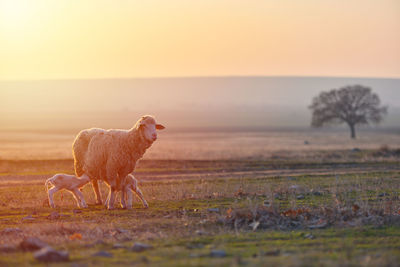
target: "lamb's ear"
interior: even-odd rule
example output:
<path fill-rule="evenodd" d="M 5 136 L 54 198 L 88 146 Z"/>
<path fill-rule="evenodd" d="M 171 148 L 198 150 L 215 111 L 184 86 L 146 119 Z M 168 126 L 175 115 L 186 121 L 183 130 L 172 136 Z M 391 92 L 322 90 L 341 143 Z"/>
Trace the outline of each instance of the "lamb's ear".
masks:
<path fill-rule="evenodd" d="M 160 124 L 156 124 L 156 129 L 158 130 L 162 130 L 166 128 L 164 126 Z"/>

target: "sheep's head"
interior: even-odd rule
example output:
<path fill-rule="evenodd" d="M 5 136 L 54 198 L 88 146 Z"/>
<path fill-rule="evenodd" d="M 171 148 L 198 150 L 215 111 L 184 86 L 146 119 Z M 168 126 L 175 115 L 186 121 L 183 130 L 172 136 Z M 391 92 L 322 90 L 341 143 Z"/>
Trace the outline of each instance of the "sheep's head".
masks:
<path fill-rule="evenodd" d="M 157 131 L 155 130 L 161 130 L 166 128 L 162 124 L 157 124 L 153 116 L 147 115 L 145 116 L 144 116 L 137 122 L 136 127 L 138 129 L 142 132 L 143 137 L 149 142 L 154 142 L 157 138 Z"/>

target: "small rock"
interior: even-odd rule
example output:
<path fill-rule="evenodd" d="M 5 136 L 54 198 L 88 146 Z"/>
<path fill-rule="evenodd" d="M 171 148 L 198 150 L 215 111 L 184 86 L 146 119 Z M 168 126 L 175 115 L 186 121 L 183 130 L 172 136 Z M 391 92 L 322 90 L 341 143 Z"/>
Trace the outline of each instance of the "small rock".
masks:
<path fill-rule="evenodd" d="M 210 212 L 215 212 L 217 213 L 221 210 L 219 208 L 208 208 L 207 210 Z"/>
<path fill-rule="evenodd" d="M 291 190 L 296 190 L 300 189 L 300 186 L 295 184 L 296 185 L 292 185 L 288 188 Z"/>
<path fill-rule="evenodd" d="M 50 247 L 45 247 L 34 253 L 34 258 L 40 261 L 45 262 L 57 262 L 68 261 L 69 259 L 69 255 L 68 251 L 58 251 Z"/>
<path fill-rule="evenodd" d="M 35 219 L 32 215 L 28 215 L 28 216 L 22 218 L 22 221 L 34 221 Z"/>
<path fill-rule="evenodd" d="M 309 233 L 305 235 L 304 238 L 311 239 L 315 239 L 315 235 L 314 237 L 311 233 Z"/>
<path fill-rule="evenodd" d="M 105 251 L 100 251 L 94 254 L 91 255 L 94 257 L 105 257 L 109 258 L 113 257 L 112 253 Z"/>
<path fill-rule="evenodd" d="M 303 195 L 299 195 L 296 197 L 298 201 L 299 200 L 305 199 L 305 196 Z"/>
<path fill-rule="evenodd" d="M 268 201 L 266 199 L 263 203 L 263 206 L 268 207 L 272 206 L 270 205 L 272 204 Z"/>
<path fill-rule="evenodd" d="M 200 243 L 191 243 L 187 245 L 186 248 L 191 249 L 199 249 L 204 248 L 204 244 Z"/>
<path fill-rule="evenodd" d="M 115 228 L 116 232 L 121 233 L 127 233 L 130 231 L 125 229 L 119 228 Z"/>
<path fill-rule="evenodd" d="M 383 193 L 381 193 L 377 196 L 380 197 L 389 196 L 389 194 L 385 192 Z"/>
<path fill-rule="evenodd" d="M 309 145 L 310 144 L 308 140 L 305 140 L 304 143 L 304 145 Z"/>
<path fill-rule="evenodd" d="M 83 213 L 82 212 L 82 210 L 78 209 L 74 209 L 73 212 L 75 214 Z"/>
<path fill-rule="evenodd" d="M 279 256 L 281 252 L 280 249 L 274 249 L 276 250 L 271 250 L 264 253 L 262 253 L 266 256 Z"/>
<path fill-rule="evenodd" d="M 260 224 L 260 222 L 256 221 L 255 221 L 250 224 L 249 225 L 250 229 L 251 227 L 254 232 L 258 227 Z"/>
<path fill-rule="evenodd" d="M 38 238 L 34 237 L 26 237 L 19 245 L 19 247 L 23 250 L 27 251 L 31 251 L 38 250 L 43 248 L 48 247 L 48 244 Z"/>
<path fill-rule="evenodd" d="M 212 257 L 219 258 L 226 257 L 227 255 L 225 251 L 223 250 L 213 250 L 210 252 L 210 256 Z"/>
<path fill-rule="evenodd" d="M 318 191 L 315 191 L 311 193 L 315 196 L 322 196 L 323 194 L 322 193 Z"/>
<path fill-rule="evenodd" d="M 137 243 L 139 242 L 135 243 L 131 249 L 132 251 L 137 252 L 142 252 L 146 250 L 151 249 L 154 247 L 152 246 L 147 244 L 141 243 Z"/>
<path fill-rule="evenodd" d="M 47 219 L 54 220 L 58 219 L 60 218 L 60 214 L 56 211 L 53 211 L 48 217 L 47 215 Z"/>
<path fill-rule="evenodd" d="M 1 231 L 0 232 L 2 234 L 17 234 L 22 233 L 22 230 L 19 228 L 5 228 Z"/>
<path fill-rule="evenodd" d="M 127 248 L 125 246 L 119 243 L 115 243 L 112 248 L 115 249 L 120 249 Z"/>
<path fill-rule="evenodd" d="M 353 148 L 351 151 L 351 152 L 356 153 L 361 152 L 361 149 L 357 148 Z"/>
<path fill-rule="evenodd" d="M 198 235 L 207 235 L 207 232 L 206 232 L 202 230 L 197 230 L 194 232 Z"/>
<path fill-rule="evenodd" d="M 321 222 L 321 223 L 313 225 L 309 225 L 308 228 L 311 229 L 322 229 L 327 227 L 328 225 L 328 223 L 326 222 Z"/>
<path fill-rule="evenodd" d="M 17 250 L 17 247 L 10 245 L 2 244 L 4 245 L 0 245 L 0 252 L 13 252 Z"/>

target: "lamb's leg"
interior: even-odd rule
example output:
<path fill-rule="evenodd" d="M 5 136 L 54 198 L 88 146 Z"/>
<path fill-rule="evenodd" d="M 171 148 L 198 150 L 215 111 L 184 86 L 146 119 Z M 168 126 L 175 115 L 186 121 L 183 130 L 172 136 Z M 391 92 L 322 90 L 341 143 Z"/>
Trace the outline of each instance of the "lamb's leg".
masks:
<path fill-rule="evenodd" d="M 132 209 L 133 205 L 133 195 L 131 190 L 129 189 L 131 188 L 125 188 L 125 198 L 127 206 L 127 209 Z"/>
<path fill-rule="evenodd" d="M 78 205 L 78 207 L 82 208 L 86 208 L 88 207 L 86 203 L 83 195 L 81 191 L 77 188 L 73 190 L 73 193 Z"/>
<path fill-rule="evenodd" d="M 49 203 L 52 208 L 55 208 L 55 205 L 53 199 L 53 194 L 57 192 L 58 191 L 60 190 L 56 187 L 52 187 L 52 188 L 48 190 L 48 193 Z"/>
<path fill-rule="evenodd" d="M 82 208 L 82 207 L 79 195 L 78 196 L 77 191 L 79 191 L 79 190 L 75 188 L 76 189 L 74 189 L 70 191 L 73 195 L 74 198 L 76 202 L 78 207 L 81 208 Z"/>
<path fill-rule="evenodd" d="M 135 192 L 142 202 L 145 208 L 148 208 L 149 206 L 147 202 L 144 198 L 143 194 L 137 185 L 133 187 L 132 188 L 134 192 Z"/>
<path fill-rule="evenodd" d="M 98 180 L 92 180 L 92 185 L 95 193 L 96 199 L 96 205 L 100 205 L 102 204 L 102 200 L 101 193 L 99 189 Z"/>
<path fill-rule="evenodd" d="M 121 193 L 121 205 L 123 209 L 131 209 L 132 207 L 132 194 L 130 190 L 130 189 L 126 186 L 122 188 Z"/>

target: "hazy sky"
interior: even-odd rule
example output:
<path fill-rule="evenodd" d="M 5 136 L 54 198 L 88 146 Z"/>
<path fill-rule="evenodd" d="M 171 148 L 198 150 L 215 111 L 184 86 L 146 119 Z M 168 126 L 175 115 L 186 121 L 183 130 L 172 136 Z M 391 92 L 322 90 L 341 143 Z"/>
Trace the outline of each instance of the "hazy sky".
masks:
<path fill-rule="evenodd" d="M 99 127 L 108 128 L 129 127 L 143 114 L 153 114 L 171 128 L 210 127 L 239 127 L 243 126 L 258 127 L 283 127 L 292 126 L 309 127 L 311 113 L 307 108 L 311 101 L 319 92 L 348 85 L 359 84 L 371 87 L 380 97 L 382 104 L 389 106 L 389 113 L 382 126 L 395 127 L 400 126 L 400 79 L 284 77 L 209 77 L 203 78 L 124 79 L 30 81 L 0 81 L 0 128 L 51 128 L 55 129 Z"/>
<path fill-rule="evenodd" d="M 400 77 L 400 0 L 263 0 L 248 0 L 244 1 L 228 0 L 203 0 L 199 1 L 177 0 L 115 1 L 95 0 L 91 1 L 51 0 L 0 0 L 0 80 L 129 77 L 188 76 L 248 75 L 286 75 L 392 77 Z"/>

